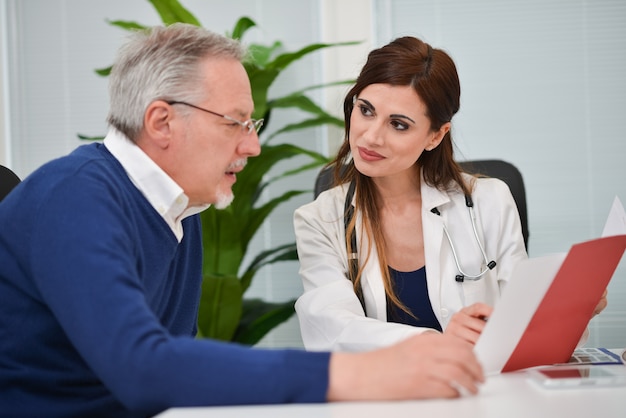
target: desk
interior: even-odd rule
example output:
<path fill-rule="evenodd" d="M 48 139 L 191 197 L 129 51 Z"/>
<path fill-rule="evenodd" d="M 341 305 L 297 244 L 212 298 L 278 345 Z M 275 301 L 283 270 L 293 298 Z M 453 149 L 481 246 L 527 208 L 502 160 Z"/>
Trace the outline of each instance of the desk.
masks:
<path fill-rule="evenodd" d="M 593 417 L 622 418 L 626 417 L 626 386 L 610 388 L 562 389 L 543 389 L 529 381 L 525 371 L 489 376 L 478 395 L 446 400 L 434 400 L 387 402 L 351 402 L 320 404 L 297 404 L 257 406 L 191 408 L 173 408 L 159 415 L 158 418 L 193 418 L 208 417 L 231 418 L 249 417 L 262 418 L 413 418 L 419 417 L 458 418 L 470 418 L 474 417 L 487 418 L 545 418 L 550 417 L 589 418 Z M 610 367 L 625 367 L 620 364 Z"/>

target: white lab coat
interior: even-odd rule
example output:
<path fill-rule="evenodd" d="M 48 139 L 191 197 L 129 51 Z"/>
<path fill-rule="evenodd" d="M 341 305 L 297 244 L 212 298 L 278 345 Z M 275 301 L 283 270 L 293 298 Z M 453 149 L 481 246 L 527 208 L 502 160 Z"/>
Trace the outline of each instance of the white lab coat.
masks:
<path fill-rule="evenodd" d="M 362 351 L 386 346 L 426 330 L 408 325 L 386 322 L 386 300 L 376 248 L 372 248 L 362 278 L 362 282 L 367 318 L 347 276 L 348 267 L 343 220 L 344 206 L 347 184 L 321 193 L 316 200 L 297 209 L 294 215 L 294 223 L 304 294 L 297 300 L 296 309 L 305 348 L 311 350 Z M 455 282 L 455 276 L 459 273 L 443 228 L 444 223 L 448 229 L 462 269 L 468 274 L 476 274 L 481 271 L 484 261 L 474 234 L 464 196 L 459 192 L 442 192 L 421 182 L 423 235 L 428 292 L 434 313 L 444 330 L 455 311 L 476 302 L 483 302 L 492 306 L 498 301 L 500 294 L 514 267 L 519 261 L 527 258 L 518 211 L 508 186 L 500 180 L 493 178 L 478 178 L 472 194 L 477 230 L 489 260 L 496 260 L 497 266 L 476 281 Z M 365 263 L 368 241 L 361 248 L 360 214 L 357 214 L 357 243 L 360 264 Z M 441 217 L 430 211 L 438 207 Z"/>

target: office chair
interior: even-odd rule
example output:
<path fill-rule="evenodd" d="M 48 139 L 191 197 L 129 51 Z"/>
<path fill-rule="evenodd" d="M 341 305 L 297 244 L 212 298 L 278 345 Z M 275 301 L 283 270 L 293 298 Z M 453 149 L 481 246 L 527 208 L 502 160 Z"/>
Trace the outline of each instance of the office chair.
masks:
<path fill-rule="evenodd" d="M 522 232 L 526 250 L 528 250 L 528 242 L 529 236 L 527 206 L 525 188 L 521 172 L 512 164 L 503 160 L 491 159 L 489 160 L 473 160 L 458 162 L 465 172 L 479 176 L 484 176 L 497 178 L 503 181 L 508 185 L 516 204 L 520 217 Z"/>
<path fill-rule="evenodd" d="M 0 165 L 0 201 L 4 199 L 4 198 L 16 185 L 20 183 L 20 178 L 12 171 L 8 168 Z"/>
<path fill-rule="evenodd" d="M 493 159 L 494 160 L 472 160 L 460 162 L 459 163 L 463 170 L 471 174 L 490 177 L 497 178 L 503 181 L 509 186 L 517 207 L 519 213 L 521 224 L 523 237 L 526 248 L 528 251 L 528 242 L 529 236 L 527 207 L 525 189 L 522 175 L 520 171 L 512 164 L 506 161 Z M 318 174 L 315 181 L 314 194 L 315 198 L 323 191 L 331 187 L 333 183 L 333 167 L 324 167 Z"/>

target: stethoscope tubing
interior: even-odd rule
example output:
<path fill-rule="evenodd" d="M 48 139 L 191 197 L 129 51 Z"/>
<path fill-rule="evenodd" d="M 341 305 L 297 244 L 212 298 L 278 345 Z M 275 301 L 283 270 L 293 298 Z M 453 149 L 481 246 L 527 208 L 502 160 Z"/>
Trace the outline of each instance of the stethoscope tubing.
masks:
<path fill-rule="evenodd" d="M 479 273 L 474 275 L 466 273 L 461 267 L 457 253 L 451 237 L 445 224 L 442 224 L 444 232 L 449 243 L 456 266 L 460 274 L 455 277 L 455 280 L 461 282 L 465 280 L 477 281 L 495 266 L 495 261 L 489 262 L 483 245 L 478 235 L 474 214 L 473 205 L 468 207 L 473 233 L 482 255 L 485 267 Z"/>
<path fill-rule="evenodd" d="M 461 283 L 466 280 L 473 281 L 480 280 L 485 274 L 496 266 L 496 260 L 488 261 L 485 249 L 479 237 L 476 225 L 476 220 L 471 195 L 466 195 L 465 199 L 475 239 L 479 247 L 485 267 L 481 269 L 480 273 L 474 275 L 466 273 L 461 267 L 457 253 L 449 232 L 442 218 L 442 226 L 448 242 L 450 246 L 456 267 L 459 272 L 455 277 L 455 281 Z M 354 282 L 358 268 L 358 257 L 356 247 L 356 236 L 353 230 L 350 239 L 353 251 L 349 251 L 348 259 L 349 265 L 348 278 Z M 354 214 L 354 209 L 351 204 L 356 185 L 353 180 L 349 186 L 344 203 L 344 228 L 347 230 L 349 224 Z M 435 207 L 430 211 L 441 217 L 440 211 Z M 360 298 L 363 308 L 364 304 L 361 293 Z"/>

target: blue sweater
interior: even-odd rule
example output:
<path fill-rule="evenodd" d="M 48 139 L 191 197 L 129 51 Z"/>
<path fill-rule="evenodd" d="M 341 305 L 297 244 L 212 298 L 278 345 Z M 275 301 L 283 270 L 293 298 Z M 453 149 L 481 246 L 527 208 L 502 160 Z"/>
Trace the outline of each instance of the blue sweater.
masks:
<path fill-rule="evenodd" d="M 262 350 L 221 342 L 194 338 L 201 285 L 201 233 L 199 215 L 183 220 L 184 237 L 180 245 L 166 223 L 130 181 L 118 161 L 99 143 L 80 147 L 70 155 L 48 163 L 28 177 L 0 203 L 0 416 L 117 416 L 147 416 L 174 406 L 249 404 L 323 401 L 327 390 L 329 354 L 290 350 Z"/>

